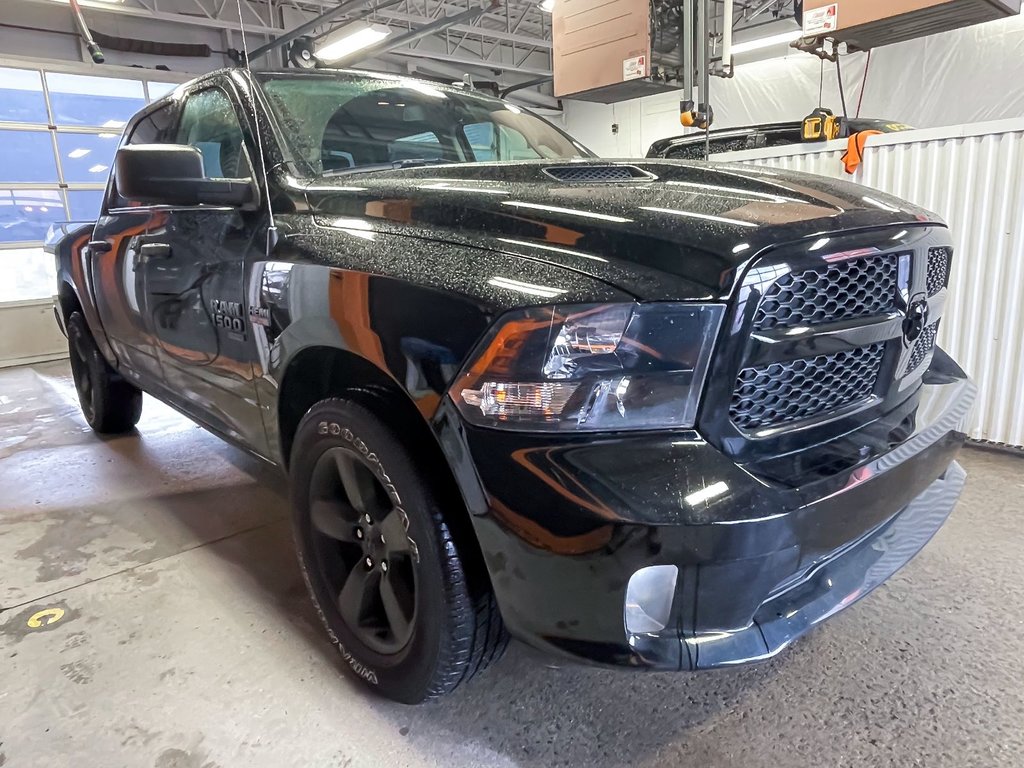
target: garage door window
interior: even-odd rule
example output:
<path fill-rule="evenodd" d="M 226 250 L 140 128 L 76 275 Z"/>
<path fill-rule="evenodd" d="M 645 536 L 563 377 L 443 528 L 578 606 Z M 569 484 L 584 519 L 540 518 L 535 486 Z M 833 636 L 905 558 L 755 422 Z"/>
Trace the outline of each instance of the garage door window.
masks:
<path fill-rule="evenodd" d="M 109 171 L 125 122 L 147 102 L 147 93 L 160 95 L 176 85 L 125 78 L 48 71 L 30 67 L 0 67 L 0 303 L 49 298 L 55 289 L 53 258 L 41 248 L 50 225 L 70 220 L 94 220 L 99 214 Z"/>
<path fill-rule="evenodd" d="M 45 125 L 49 123 L 47 108 L 42 86 L 42 79 L 40 71 L 8 68 L 0 68 L 0 122 L 38 123 Z"/>

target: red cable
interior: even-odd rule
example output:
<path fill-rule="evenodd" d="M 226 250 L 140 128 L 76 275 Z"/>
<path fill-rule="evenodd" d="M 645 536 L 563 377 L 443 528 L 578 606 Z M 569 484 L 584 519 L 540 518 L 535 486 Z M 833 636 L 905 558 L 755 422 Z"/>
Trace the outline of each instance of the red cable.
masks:
<path fill-rule="evenodd" d="M 871 50 L 867 51 L 867 56 L 864 74 L 856 112 L 856 117 L 859 118 L 861 111 L 861 107 L 863 100 L 867 79 L 871 56 Z"/>

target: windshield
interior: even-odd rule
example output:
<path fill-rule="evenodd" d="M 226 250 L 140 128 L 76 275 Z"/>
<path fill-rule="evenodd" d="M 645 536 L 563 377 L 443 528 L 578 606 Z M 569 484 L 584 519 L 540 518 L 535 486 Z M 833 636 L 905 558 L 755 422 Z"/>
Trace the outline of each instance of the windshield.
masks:
<path fill-rule="evenodd" d="M 592 157 L 591 153 L 552 125 L 521 108 L 475 92 L 438 87 L 413 79 L 350 75 L 336 72 L 298 74 L 259 74 L 260 82 L 293 154 L 307 165 L 310 175 L 356 172 L 382 166 L 400 167 L 418 162 L 481 162 Z"/>

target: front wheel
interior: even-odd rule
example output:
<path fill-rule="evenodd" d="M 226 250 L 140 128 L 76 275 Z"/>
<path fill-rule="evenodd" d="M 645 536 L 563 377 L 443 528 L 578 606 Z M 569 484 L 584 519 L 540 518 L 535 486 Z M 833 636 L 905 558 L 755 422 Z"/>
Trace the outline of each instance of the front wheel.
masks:
<path fill-rule="evenodd" d="M 298 426 L 291 461 L 294 532 L 301 566 L 309 591 L 331 638 L 355 676 L 386 697 L 405 703 L 415 703 L 447 693 L 500 655 L 508 641 L 489 585 L 471 584 L 441 510 L 440 498 L 398 436 L 362 405 L 342 399 L 328 399 L 313 406 Z"/>
<path fill-rule="evenodd" d="M 142 406 L 142 392 L 127 381 L 110 366 L 101 354 L 81 313 L 76 311 L 71 313 L 68 323 L 69 354 L 73 376 L 82 412 L 89 426 L 95 431 L 102 434 L 121 434 L 129 431 L 140 421 Z"/>

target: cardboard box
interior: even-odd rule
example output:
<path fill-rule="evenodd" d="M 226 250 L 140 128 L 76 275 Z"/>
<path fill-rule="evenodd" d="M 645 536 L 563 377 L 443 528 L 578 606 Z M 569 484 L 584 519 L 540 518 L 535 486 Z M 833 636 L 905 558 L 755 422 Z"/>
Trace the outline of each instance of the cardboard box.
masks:
<path fill-rule="evenodd" d="M 1018 14 L 1023 0 L 804 0 L 803 21 L 805 36 L 827 36 L 867 49 L 934 34 Z"/>

